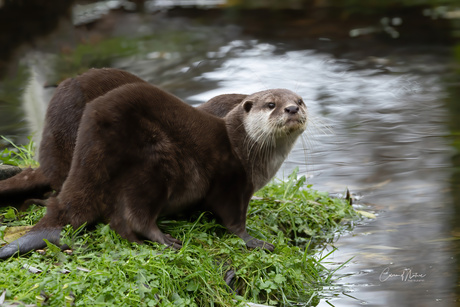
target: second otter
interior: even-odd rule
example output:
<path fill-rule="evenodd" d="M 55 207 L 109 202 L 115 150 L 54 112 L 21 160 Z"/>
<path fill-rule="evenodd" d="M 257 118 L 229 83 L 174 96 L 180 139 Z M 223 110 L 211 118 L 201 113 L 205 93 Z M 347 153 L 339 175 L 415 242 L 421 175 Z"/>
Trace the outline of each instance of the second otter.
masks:
<path fill-rule="evenodd" d="M 60 83 L 48 105 L 42 139 L 39 150 L 39 157 L 40 167 L 36 169 L 28 168 L 10 179 L 0 181 L 0 206 L 13 205 L 24 208 L 30 203 L 45 203 L 42 199 L 51 194 L 52 190 L 59 193 L 69 172 L 76 142 L 77 134 L 83 112 L 87 104 L 91 103 L 97 98 L 106 94 L 114 89 L 127 84 L 140 83 L 148 83 L 138 77 L 126 71 L 112 68 L 105 68 L 101 69 L 91 69 L 81 75 L 67 79 Z M 223 117 L 247 96 L 242 94 L 221 94 L 196 108 L 219 117 Z"/>
<path fill-rule="evenodd" d="M 223 119 L 189 106 L 174 96 L 146 83 L 137 82 L 120 86 L 97 98 L 85 107 L 78 128 L 78 133 L 69 173 L 58 195 L 49 199 L 46 215 L 28 234 L 0 249 L 0 258 L 9 257 L 18 251 L 22 253 L 45 246 L 44 239 L 59 245 L 59 234 L 64 225 L 71 224 L 75 229 L 84 223 L 90 224 L 102 220 L 110 223 L 111 227 L 126 239 L 140 243 L 143 238 L 178 248 L 182 245 L 179 240 L 161 232 L 156 223 L 159 216 L 192 209 L 212 211 L 231 232 L 242 238 L 250 248 L 259 247 L 273 250 L 273 245 L 254 238 L 246 232 L 246 210 L 253 192 L 263 186 L 272 178 L 291 149 L 295 141 L 305 128 L 307 117 L 306 107 L 298 95 L 286 89 L 269 90 L 245 96 L 242 101 L 224 111 L 229 113 Z"/>

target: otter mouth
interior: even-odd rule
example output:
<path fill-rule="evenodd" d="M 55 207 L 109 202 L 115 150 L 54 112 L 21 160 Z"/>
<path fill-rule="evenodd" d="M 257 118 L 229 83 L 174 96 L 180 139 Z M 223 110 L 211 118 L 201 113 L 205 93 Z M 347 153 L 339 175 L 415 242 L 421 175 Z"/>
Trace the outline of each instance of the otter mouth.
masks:
<path fill-rule="evenodd" d="M 279 127 L 281 131 L 288 135 L 290 134 L 303 132 L 305 130 L 306 126 L 306 121 L 299 118 L 288 118 Z"/>
<path fill-rule="evenodd" d="M 302 118 L 289 118 L 285 121 L 284 125 L 285 127 L 295 129 L 304 129 L 306 124 L 306 121 L 301 119 Z"/>

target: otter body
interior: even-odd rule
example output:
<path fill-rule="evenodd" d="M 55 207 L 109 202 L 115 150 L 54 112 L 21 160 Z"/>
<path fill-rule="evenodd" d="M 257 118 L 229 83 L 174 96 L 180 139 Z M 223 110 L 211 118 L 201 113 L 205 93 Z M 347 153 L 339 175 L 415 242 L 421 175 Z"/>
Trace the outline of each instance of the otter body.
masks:
<path fill-rule="evenodd" d="M 71 132 L 76 132 L 76 142 L 64 148 L 68 155 L 56 155 L 50 160 L 70 159 L 69 170 L 57 195 L 48 200 L 46 216 L 24 236 L 0 249 L 0 258 L 8 257 L 17 252 L 23 253 L 46 245 L 42 238 L 59 245 L 59 235 L 63 226 L 71 224 L 75 229 L 85 223 L 106 222 L 123 237 L 131 241 L 140 242 L 145 239 L 177 248 L 181 247 L 180 241 L 160 231 L 156 223 L 159 216 L 200 209 L 213 212 L 228 230 L 243 239 L 249 248 L 260 247 L 273 250 L 273 245 L 254 238 L 246 232 L 246 210 L 252 194 L 268 182 L 276 172 L 297 138 L 305 128 L 307 116 L 305 107 L 300 97 L 292 92 L 284 89 L 270 90 L 249 95 L 236 94 L 219 107 L 214 108 L 210 106 L 220 100 L 203 104 L 201 109 L 189 106 L 176 97 L 139 79 L 120 85 L 93 99 L 76 109 L 82 110 L 81 115 L 71 114 L 79 118 L 77 127 L 69 128 Z M 51 120 L 48 116 L 43 139 L 52 138 Z M 40 159 L 46 159 L 47 151 L 43 142 L 40 151 Z M 45 178 L 52 172 L 41 164 L 42 173 Z M 65 116 L 64 109 L 54 108 L 58 116 Z M 62 163 L 64 170 L 66 161 L 57 161 Z M 57 171 L 61 176 L 65 171 Z"/>
<path fill-rule="evenodd" d="M 19 174 L 7 180 L 0 180 L 0 206 L 9 205 L 16 205 L 22 209 L 32 202 L 44 204 L 43 199 L 47 198 L 53 191 L 59 192 L 69 172 L 76 141 L 77 133 L 81 118 L 86 105 L 114 89 L 127 84 L 138 83 L 149 84 L 133 74 L 122 70 L 110 68 L 92 69 L 77 77 L 64 80 L 57 88 L 48 106 L 45 121 L 45 125 L 39 150 L 39 159 L 40 167 L 36 169 L 29 168 L 25 169 Z M 247 96 L 242 94 L 230 94 L 217 96 L 196 108 L 219 117 L 223 117 Z"/>
<path fill-rule="evenodd" d="M 81 75 L 64 80 L 58 87 L 48 105 L 42 139 L 39 150 L 39 159 L 40 167 L 36 169 L 29 168 L 25 169 L 19 174 L 9 179 L 0 181 L 0 205 L 21 205 L 27 198 L 45 198 L 52 190 L 59 192 L 68 174 L 75 146 L 78 128 L 85 106 L 95 99 L 120 86 L 131 83 L 147 83 L 131 73 L 116 69 L 92 69 Z"/>

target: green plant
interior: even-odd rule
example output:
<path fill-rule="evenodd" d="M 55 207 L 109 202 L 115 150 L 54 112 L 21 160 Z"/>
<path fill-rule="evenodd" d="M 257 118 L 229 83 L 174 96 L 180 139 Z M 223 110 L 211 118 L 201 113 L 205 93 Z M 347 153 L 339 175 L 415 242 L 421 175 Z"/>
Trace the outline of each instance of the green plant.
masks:
<path fill-rule="evenodd" d="M 5 164 L 13 165 L 21 167 L 36 167 L 40 164 L 34 159 L 35 151 L 35 144 L 31 138 L 32 137 L 28 137 L 29 143 L 25 145 L 18 145 L 14 144 L 11 140 L 3 136 L 1 138 L 9 143 L 13 148 L 5 148 L 0 154 L 0 161 Z"/>
<path fill-rule="evenodd" d="M 250 229 L 255 229 L 264 234 L 270 233 L 288 241 L 291 244 L 302 246 L 308 242 L 319 243 L 331 241 L 338 232 L 347 228 L 347 222 L 352 220 L 359 219 L 360 215 L 344 199 L 332 198 L 327 193 L 314 190 L 309 186 L 305 186 L 306 179 L 303 175 L 298 179 L 298 168 L 291 173 L 286 181 L 276 180 L 256 193 L 248 212 Z"/>

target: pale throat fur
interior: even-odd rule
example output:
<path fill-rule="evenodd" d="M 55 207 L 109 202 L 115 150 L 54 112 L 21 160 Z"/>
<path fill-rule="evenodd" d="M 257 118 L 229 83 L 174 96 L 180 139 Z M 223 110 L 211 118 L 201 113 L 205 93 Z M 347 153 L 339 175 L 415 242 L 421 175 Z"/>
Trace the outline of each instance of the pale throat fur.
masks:
<path fill-rule="evenodd" d="M 235 146 L 238 150 L 238 154 L 242 160 L 248 162 L 245 166 L 254 186 L 254 191 L 258 190 L 266 184 L 274 177 L 294 145 L 298 138 L 306 128 L 307 122 L 307 109 L 301 97 L 293 92 L 283 89 L 276 89 L 253 94 L 244 99 L 239 106 L 228 115 L 230 118 L 234 112 L 243 113 L 240 129 L 244 129 L 247 132 L 239 135 L 245 135 L 245 139 L 236 139 L 236 141 L 242 143 Z"/>

